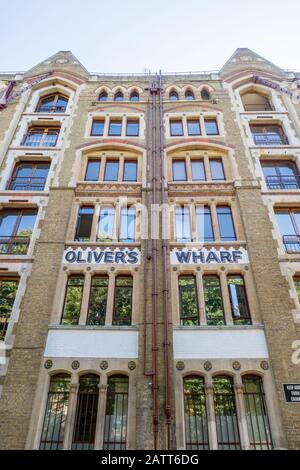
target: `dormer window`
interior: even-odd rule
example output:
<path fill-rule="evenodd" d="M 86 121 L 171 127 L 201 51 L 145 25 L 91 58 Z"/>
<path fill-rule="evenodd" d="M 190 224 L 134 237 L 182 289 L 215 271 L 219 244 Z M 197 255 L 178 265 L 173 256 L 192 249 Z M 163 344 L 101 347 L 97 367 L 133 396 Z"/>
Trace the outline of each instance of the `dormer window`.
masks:
<path fill-rule="evenodd" d="M 245 112 L 246 111 L 271 111 L 274 109 L 272 105 L 268 96 L 262 94 L 255 91 L 249 91 L 245 93 L 241 96 L 241 97 Z"/>

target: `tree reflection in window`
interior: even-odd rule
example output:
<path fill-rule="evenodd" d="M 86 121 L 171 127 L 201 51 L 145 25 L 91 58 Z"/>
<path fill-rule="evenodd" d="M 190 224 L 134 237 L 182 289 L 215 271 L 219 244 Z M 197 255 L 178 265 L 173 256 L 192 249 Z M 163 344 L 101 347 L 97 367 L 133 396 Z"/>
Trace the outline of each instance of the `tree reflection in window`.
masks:
<path fill-rule="evenodd" d="M 113 316 L 113 325 L 131 325 L 132 303 L 132 299 L 133 281 L 131 276 L 117 276 L 115 283 L 114 313 Z"/>
<path fill-rule="evenodd" d="M 105 318 L 107 301 L 108 289 L 108 276 L 94 276 L 92 279 L 90 294 L 88 312 L 87 325 L 105 325 Z"/>
<path fill-rule="evenodd" d="M 189 376 L 184 378 L 184 403 L 185 425 L 185 430 L 186 450 L 209 450 L 209 445 L 207 415 L 205 389 L 205 386 L 203 377 L 197 376 Z"/>
<path fill-rule="evenodd" d="M 196 285 L 196 281 L 194 276 L 179 276 L 179 292 L 180 308 L 180 312 L 181 324 L 186 326 L 197 325 L 199 324 L 198 307 Z"/>
<path fill-rule="evenodd" d="M 208 325 L 224 325 L 224 316 L 222 299 L 220 283 L 219 277 L 214 275 L 209 276 L 203 276 L 203 282 L 204 296 L 206 317 Z"/>
<path fill-rule="evenodd" d="M 61 324 L 72 325 L 78 324 L 80 315 L 81 305 L 83 292 L 84 282 L 84 276 L 82 275 L 77 276 L 73 275 L 68 278 L 68 282 L 67 286 Z"/>

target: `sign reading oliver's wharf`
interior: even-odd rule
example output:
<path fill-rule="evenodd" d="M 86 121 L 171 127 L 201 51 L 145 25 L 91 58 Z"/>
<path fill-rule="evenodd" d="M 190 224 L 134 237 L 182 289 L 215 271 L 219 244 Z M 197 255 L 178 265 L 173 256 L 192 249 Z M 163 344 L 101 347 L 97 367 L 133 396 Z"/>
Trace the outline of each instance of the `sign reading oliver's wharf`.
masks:
<path fill-rule="evenodd" d="M 187 248 L 179 249 L 175 248 L 171 251 L 170 256 L 170 260 L 171 264 L 178 264 L 182 265 L 185 264 L 189 265 L 196 264 L 245 264 L 249 263 L 247 251 L 243 247 L 237 248 L 225 248 L 221 247 L 220 249 L 213 248 L 209 249 L 203 248 L 200 249 L 192 248 L 191 249 Z"/>
<path fill-rule="evenodd" d="M 140 264 L 141 260 L 141 255 L 140 250 L 133 248 L 118 248 L 112 249 L 108 248 L 102 249 L 98 247 L 96 248 L 87 247 L 86 249 L 79 247 L 75 249 L 70 247 L 64 251 L 63 258 L 63 264 L 87 264 L 104 265 L 108 264 L 131 265 L 136 265 Z"/>

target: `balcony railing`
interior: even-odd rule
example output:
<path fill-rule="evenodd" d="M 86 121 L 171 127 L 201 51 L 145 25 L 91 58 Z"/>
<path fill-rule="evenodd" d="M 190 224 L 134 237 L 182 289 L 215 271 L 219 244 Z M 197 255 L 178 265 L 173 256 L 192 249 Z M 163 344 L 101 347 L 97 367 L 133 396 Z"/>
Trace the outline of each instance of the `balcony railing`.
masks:
<path fill-rule="evenodd" d="M 62 106 L 54 105 L 41 105 L 37 110 L 36 112 L 41 113 L 65 113 L 66 109 L 66 106 L 60 105 Z"/>
<path fill-rule="evenodd" d="M 287 137 L 283 134 L 271 133 L 252 133 L 253 137 L 255 144 L 255 145 L 266 146 L 289 145 Z"/>
<path fill-rule="evenodd" d="M 247 111 L 274 111 L 275 109 L 272 105 L 268 104 L 256 103 L 258 104 L 244 104 L 244 110 Z"/>
<path fill-rule="evenodd" d="M 296 189 L 300 189 L 300 175 L 294 175 L 292 176 L 268 176 L 266 177 L 266 181 L 268 189 L 276 190 L 279 189 L 287 190 Z"/>
<path fill-rule="evenodd" d="M 46 180 L 46 178 L 42 177 L 12 177 L 8 184 L 7 185 L 7 190 L 19 191 L 43 191 L 45 186 Z"/>
<path fill-rule="evenodd" d="M 25 135 L 21 145 L 33 147 L 54 147 L 56 144 L 58 136 L 58 134 L 33 134 L 29 133 Z"/>
<path fill-rule="evenodd" d="M 283 241 L 287 253 L 300 253 L 300 236 L 298 235 L 284 235 L 283 237 Z"/>
<path fill-rule="evenodd" d="M 21 255 L 27 254 L 28 249 L 30 242 L 30 237 L 20 236 L 11 236 L 7 235 L 9 236 L 0 236 L 0 255 L 7 254 L 23 254 Z"/>

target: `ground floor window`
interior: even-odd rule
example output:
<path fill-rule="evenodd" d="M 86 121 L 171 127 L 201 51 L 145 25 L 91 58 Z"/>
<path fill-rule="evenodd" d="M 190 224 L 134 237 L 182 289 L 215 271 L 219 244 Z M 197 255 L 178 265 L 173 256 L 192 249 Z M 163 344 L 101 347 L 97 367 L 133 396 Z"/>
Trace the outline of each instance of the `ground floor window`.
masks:
<path fill-rule="evenodd" d="M 63 442 L 66 419 L 69 401 L 69 395 L 71 376 L 64 374 L 59 374 L 51 377 L 44 421 L 40 445 L 40 450 L 58 450 L 63 449 Z"/>
<path fill-rule="evenodd" d="M 208 426 L 207 421 L 206 398 L 204 382 L 204 378 L 199 376 L 189 376 L 184 378 L 184 411 L 185 425 L 186 447 L 187 450 L 209 450 Z"/>
<path fill-rule="evenodd" d="M 108 384 L 105 421 L 104 435 L 103 450 L 126 450 L 127 429 L 128 409 L 128 386 L 129 384 L 128 377 L 123 375 L 117 375 L 109 377 Z"/>

